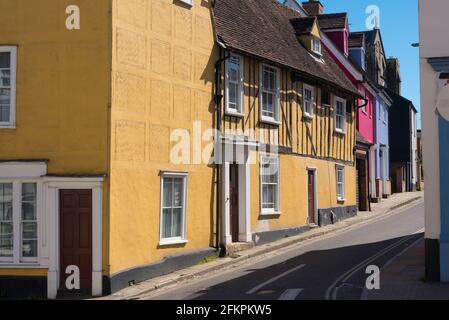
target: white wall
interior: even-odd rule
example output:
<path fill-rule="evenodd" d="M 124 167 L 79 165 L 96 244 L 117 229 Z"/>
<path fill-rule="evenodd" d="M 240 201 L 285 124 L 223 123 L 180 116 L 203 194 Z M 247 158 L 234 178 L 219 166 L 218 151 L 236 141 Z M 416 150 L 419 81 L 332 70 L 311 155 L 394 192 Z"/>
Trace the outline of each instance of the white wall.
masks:
<path fill-rule="evenodd" d="M 419 0 L 420 20 L 420 54 L 422 58 L 435 57 L 445 57 L 449 55 L 449 44 L 447 40 L 447 35 L 449 24 L 448 14 L 449 12 L 449 0 Z"/>
<path fill-rule="evenodd" d="M 438 119 L 436 113 L 437 80 L 438 75 L 427 62 L 427 58 L 432 57 L 442 57 L 449 56 L 449 42 L 441 40 L 446 38 L 449 22 L 447 15 L 449 11 L 449 0 L 419 0 L 420 20 L 420 60 L 421 82 L 422 143 L 423 147 L 423 162 L 425 182 L 425 210 L 426 216 L 425 220 L 426 234 L 426 238 L 431 239 L 439 239 L 440 235 L 440 207 L 439 178 Z"/>

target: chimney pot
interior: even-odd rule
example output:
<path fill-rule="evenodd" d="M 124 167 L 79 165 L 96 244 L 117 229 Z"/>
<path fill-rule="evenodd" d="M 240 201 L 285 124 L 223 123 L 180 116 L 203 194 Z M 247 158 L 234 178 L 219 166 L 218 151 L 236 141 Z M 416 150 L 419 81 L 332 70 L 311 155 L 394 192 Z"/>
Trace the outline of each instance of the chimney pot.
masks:
<path fill-rule="evenodd" d="M 308 15 L 312 15 L 314 16 L 323 14 L 323 6 L 320 1 L 316 0 L 310 0 L 307 2 L 303 2 L 302 5 L 304 9 L 307 13 Z"/>

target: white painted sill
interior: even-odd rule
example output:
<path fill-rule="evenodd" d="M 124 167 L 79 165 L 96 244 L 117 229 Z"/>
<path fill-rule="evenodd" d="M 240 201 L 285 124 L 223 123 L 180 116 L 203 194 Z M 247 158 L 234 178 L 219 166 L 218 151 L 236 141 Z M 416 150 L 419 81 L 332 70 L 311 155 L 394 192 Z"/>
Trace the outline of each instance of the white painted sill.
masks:
<path fill-rule="evenodd" d="M 336 129 L 335 127 L 334 131 L 339 134 L 344 135 L 346 135 L 346 131 L 340 130 L 342 129 Z"/>
<path fill-rule="evenodd" d="M 187 240 L 177 239 L 163 239 L 159 241 L 159 246 L 165 246 L 176 245 L 187 244 L 188 242 Z"/>
<path fill-rule="evenodd" d="M 244 115 L 246 114 L 237 112 L 226 110 L 225 113 L 226 116 L 231 116 L 236 117 L 243 118 L 246 116 Z"/>
<path fill-rule="evenodd" d="M 264 123 L 268 124 L 273 125 L 279 126 L 281 124 L 280 121 L 277 121 L 272 118 L 263 117 L 262 115 L 261 120 L 261 122 Z"/>
<path fill-rule="evenodd" d="M 306 119 L 312 120 L 313 118 L 314 120 L 314 115 L 309 113 L 304 113 L 303 117 Z"/>
<path fill-rule="evenodd" d="M 344 198 L 337 198 L 337 202 L 338 202 L 342 203 L 346 201 L 346 199 Z"/>
<path fill-rule="evenodd" d="M 282 212 L 280 211 L 269 210 L 265 211 L 262 211 L 260 214 L 260 216 L 278 216 L 282 214 Z"/>
<path fill-rule="evenodd" d="M 48 266 L 44 266 L 39 264 L 40 263 L 26 263 L 18 264 L 6 263 L 0 262 L 0 269 L 31 269 L 44 268 L 48 268 Z"/>
<path fill-rule="evenodd" d="M 0 129 L 16 129 L 16 126 L 13 124 L 0 124 Z"/>

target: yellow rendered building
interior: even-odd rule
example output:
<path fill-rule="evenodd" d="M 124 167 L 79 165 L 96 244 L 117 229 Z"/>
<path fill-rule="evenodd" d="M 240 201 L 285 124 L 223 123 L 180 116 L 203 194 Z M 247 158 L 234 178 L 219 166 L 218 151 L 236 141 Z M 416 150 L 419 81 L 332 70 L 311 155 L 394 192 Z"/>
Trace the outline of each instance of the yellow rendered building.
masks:
<path fill-rule="evenodd" d="M 279 56 L 262 55 L 229 37 L 226 25 L 229 5 L 242 6 L 242 13 L 255 2 L 187 0 L 48 0 L 42 1 L 0 0 L 0 297 L 54 298 L 76 289 L 94 296 L 109 294 L 134 283 L 198 263 L 205 257 L 232 249 L 234 243 L 260 244 L 307 230 L 313 224 L 324 225 L 356 214 L 355 170 L 354 163 L 356 91 L 325 52 L 312 52 L 319 44 L 319 30 L 316 25 L 301 20 L 275 32 L 288 34 L 288 41 L 297 41 L 298 57 L 291 60 L 292 54 L 279 51 Z M 269 9 L 281 26 L 295 17 L 280 4 L 267 0 L 258 9 Z M 306 56 L 306 67 L 297 63 Z"/>

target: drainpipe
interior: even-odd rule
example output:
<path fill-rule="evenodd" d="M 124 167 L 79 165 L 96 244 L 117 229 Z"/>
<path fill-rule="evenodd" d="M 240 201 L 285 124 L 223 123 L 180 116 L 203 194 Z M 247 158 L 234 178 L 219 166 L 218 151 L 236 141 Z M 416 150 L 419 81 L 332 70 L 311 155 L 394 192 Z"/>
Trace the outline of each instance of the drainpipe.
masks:
<path fill-rule="evenodd" d="M 216 131 L 215 136 L 216 142 L 215 146 L 217 150 L 215 151 L 216 188 L 216 236 L 215 243 L 217 252 L 221 250 L 220 241 L 220 236 L 219 232 L 220 228 L 220 197 L 221 193 L 220 182 L 220 164 L 223 159 L 218 159 L 217 154 L 221 154 L 221 152 L 218 152 L 218 148 L 221 148 L 221 132 L 222 110 L 222 105 L 221 105 L 223 97 L 221 84 L 222 70 L 222 64 L 232 56 L 228 52 L 225 57 L 220 59 L 216 61 L 215 66 L 215 93 L 214 97 L 216 117 Z M 225 45 L 219 41 L 217 41 L 219 46 L 224 49 L 226 49 Z M 221 53 L 221 48 L 219 52 Z"/>

